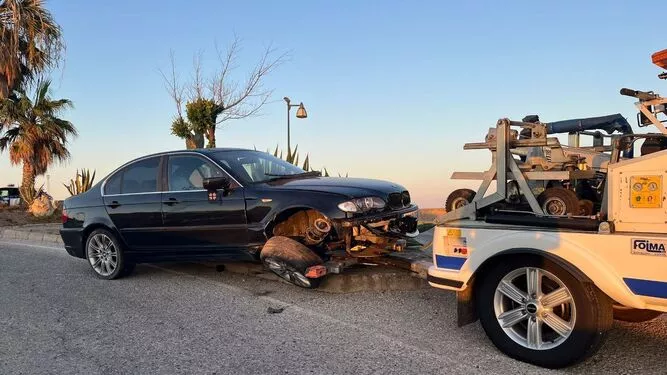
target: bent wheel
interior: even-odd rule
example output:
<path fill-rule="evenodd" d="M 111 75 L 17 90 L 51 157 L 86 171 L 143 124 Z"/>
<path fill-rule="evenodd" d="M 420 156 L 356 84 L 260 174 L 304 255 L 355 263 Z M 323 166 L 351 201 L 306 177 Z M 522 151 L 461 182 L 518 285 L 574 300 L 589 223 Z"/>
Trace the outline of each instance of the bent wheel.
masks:
<path fill-rule="evenodd" d="M 446 212 L 451 212 L 459 208 L 469 204 L 475 198 L 476 192 L 470 189 L 457 189 L 450 194 L 446 200 L 445 207 Z"/>
<path fill-rule="evenodd" d="M 307 277 L 306 275 L 309 268 L 315 266 L 320 266 L 324 263 L 320 257 L 307 247 L 299 242 L 287 237 L 279 236 L 275 236 L 268 240 L 262 249 L 260 254 L 260 258 L 265 267 L 286 281 L 303 288 L 316 288 L 321 281 L 321 277 Z"/>
<path fill-rule="evenodd" d="M 126 268 L 132 267 L 125 260 L 123 250 L 119 242 L 110 231 L 103 229 L 95 229 L 88 237 L 86 243 L 86 256 L 90 265 L 98 278 L 109 280 L 121 277 L 126 273 Z"/>
<path fill-rule="evenodd" d="M 612 310 L 610 300 L 592 285 L 582 282 L 556 264 L 538 257 L 520 257 L 499 264 L 488 272 L 481 282 L 476 297 L 477 308 L 482 326 L 493 343 L 503 352 L 513 358 L 540 366 L 552 368 L 564 367 L 580 361 L 595 352 L 601 344 L 605 333 L 612 325 Z"/>

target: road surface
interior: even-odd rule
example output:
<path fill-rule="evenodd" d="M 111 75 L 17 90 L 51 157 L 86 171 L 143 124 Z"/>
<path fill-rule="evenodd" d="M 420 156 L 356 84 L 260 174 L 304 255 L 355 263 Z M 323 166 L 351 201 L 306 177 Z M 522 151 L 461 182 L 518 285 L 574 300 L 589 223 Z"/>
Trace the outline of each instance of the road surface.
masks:
<path fill-rule="evenodd" d="M 95 278 L 85 261 L 71 257 L 61 249 L 30 244 L 0 242 L 0 374 L 74 373 L 97 374 L 172 373 L 240 374 L 249 373 L 445 374 L 534 374 L 555 373 L 509 359 L 492 347 L 478 323 L 458 329 L 455 323 L 454 294 L 430 288 L 411 292 L 357 293 L 340 295 L 304 290 L 283 283 L 216 271 L 214 267 L 192 264 L 140 265 L 132 276 L 120 280 L 105 281 Z M 605 345 L 595 357 L 564 372 L 585 374 L 608 373 L 665 373 L 664 352 L 667 342 L 667 318 L 641 324 L 617 323 Z"/>

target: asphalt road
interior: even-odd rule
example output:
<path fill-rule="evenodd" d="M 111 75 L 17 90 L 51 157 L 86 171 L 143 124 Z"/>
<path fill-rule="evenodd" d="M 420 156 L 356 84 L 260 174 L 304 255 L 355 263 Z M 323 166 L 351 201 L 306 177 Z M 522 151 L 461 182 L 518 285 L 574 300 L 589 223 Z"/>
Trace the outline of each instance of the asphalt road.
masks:
<path fill-rule="evenodd" d="M 533 374 L 554 373 L 509 359 L 496 350 L 488 340 L 478 323 L 461 328 L 456 327 L 454 294 L 433 289 L 405 292 L 361 293 L 339 295 L 299 289 L 282 283 L 217 271 L 212 267 L 190 264 L 140 265 L 132 276 L 120 280 L 104 281 L 95 278 L 85 261 L 70 257 L 61 249 L 0 242 L 0 374 L 79 373 L 91 374 L 168 373 L 251 373 L 274 374 L 282 373 L 427 374 Z M 667 344 L 667 318 L 663 317 L 651 322 L 633 325 L 618 323 L 601 351 L 593 358 L 563 372 L 568 373 L 665 374 L 664 355 Z M 269 313 L 267 308 L 285 308 L 281 313 Z"/>

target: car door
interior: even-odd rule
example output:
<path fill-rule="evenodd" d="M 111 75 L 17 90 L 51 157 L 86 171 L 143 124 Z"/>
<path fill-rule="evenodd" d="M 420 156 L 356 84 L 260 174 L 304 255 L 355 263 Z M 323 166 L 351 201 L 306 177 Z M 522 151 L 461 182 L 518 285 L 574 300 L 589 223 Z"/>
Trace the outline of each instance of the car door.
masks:
<path fill-rule="evenodd" d="M 107 213 L 126 244 L 133 251 L 148 251 L 157 249 L 163 245 L 160 233 L 163 227 L 162 214 L 162 193 L 159 185 L 162 157 L 156 156 L 134 162 L 115 173 L 105 181 L 103 188 L 103 200 Z"/>
<path fill-rule="evenodd" d="M 247 239 L 247 227 L 244 194 L 243 188 L 226 174 L 221 168 L 203 156 L 194 153 L 170 154 L 164 169 L 168 188 L 163 194 L 163 218 L 165 229 L 164 235 L 171 247 L 190 254 L 200 253 L 202 254 L 215 253 L 232 255 L 236 252 L 245 250 Z M 220 194 L 216 200 L 209 201 L 208 193 L 203 187 L 203 178 L 223 176 L 231 179 L 231 190 L 225 195 Z"/>

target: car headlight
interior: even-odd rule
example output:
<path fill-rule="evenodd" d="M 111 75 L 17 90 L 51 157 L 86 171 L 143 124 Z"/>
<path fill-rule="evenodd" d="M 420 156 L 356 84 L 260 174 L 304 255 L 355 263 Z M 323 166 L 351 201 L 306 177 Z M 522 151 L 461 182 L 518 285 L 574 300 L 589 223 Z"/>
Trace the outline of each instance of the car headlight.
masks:
<path fill-rule="evenodd" d="M 377 209 L 381 209 L 385 207 L 385 203 L 384 200 L 378 197 L 365 197 L 355 199 L 341 203 L 338 206 L 339 209 L 345 212 L 357 213 L 358 212 L 366 212 L 370 210 Z"/>

